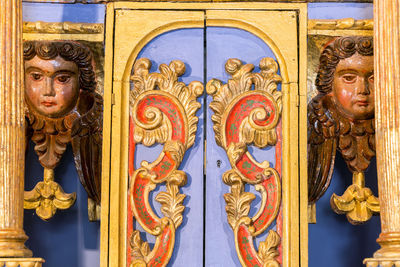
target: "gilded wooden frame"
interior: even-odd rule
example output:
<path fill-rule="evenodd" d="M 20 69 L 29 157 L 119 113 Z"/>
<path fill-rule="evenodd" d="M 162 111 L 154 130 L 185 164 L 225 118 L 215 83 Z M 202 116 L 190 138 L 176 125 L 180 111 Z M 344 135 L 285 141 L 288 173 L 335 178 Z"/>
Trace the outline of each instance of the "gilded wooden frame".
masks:
<path fill-rule="evenodd" d="M 144 3 L 116 2 L 107 4 L 105 77 L 104 106 L 104 131 L 103 168 L 102 207 L 101 266 L 126 266 L 126 227 L 127 205 L 127 194 L 129 117 L 129 78 L 132 65 L 141 49 L 152 39 L 162 33 L 179 28 L 204 28 L 204 10 L 207 17 L 206 26 L 225 26 L 243 29 L 257 36 L 268 44 L 274 52 L 281 67 L 283 100 L 284 106 L 288 108 L 283 114 L 283 138 L 288 141 L 283 146 L 283 176 L 287 178 L 283 182 L 282 187 L 289 189 L 283 191 L 282 200 L 287 203 L 284 207 L 283 236 L 283 258 L 284 266 L 299 266 L 300 261 L 305 267 L 307 263 L 307 179 L 300 180 L 299 177 L 306 177 L 306 126 L 299 130 L 299 125 L 306 125 L 306 67 L 307 5 L 298 3 Z M 270 10 L 293 11 L 298 14 L 298 47 L 293 54 L 285 50 L 284 39 L 279 32 L 275 31 L 274 43 L 268 34 L 274 31 L 268 28 L 268 18 L 257 15 L 249 16 L 249 12 L 257 10 Z M 134 42 L 115 44 L 114 37 L 124 32 L 114 32 L 116 16 L 122 16 L 125 10 L 156 10 L 165 10 L 166 15 L 156 21 L 151 21 L 144 16 L 136 19 L 141 22 L 141 29 L 135 32 Z M 131 19 L 129 29 L 131 33 L 134 24 Z M 299 112 L 290 112 L 289 110 L 299 110 Z M 176 13 L 181 10 L 188 11 Z M 110 164 L 111 157 L 114 162 Z M 117 56 L 115 51 L 119 51 Z"/>

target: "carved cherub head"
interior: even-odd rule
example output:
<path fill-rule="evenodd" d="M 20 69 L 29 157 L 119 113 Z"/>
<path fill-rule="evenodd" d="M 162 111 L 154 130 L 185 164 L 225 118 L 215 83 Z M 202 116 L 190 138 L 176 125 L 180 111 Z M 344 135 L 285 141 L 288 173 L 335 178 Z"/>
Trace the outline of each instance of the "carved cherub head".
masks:
<path fill-rule="evenodd" d="M 364 171 L 368 168 L 370 162 L 375 155 L 374 104 L 374 80 L 373 41 L 371 37 L 346 36 L 338 38 L 326 46 L 321 55 L 319 68 L 316 80 L 316 85 L 319 92 L 310 102 L 308 108 L 308 176 L 309 204 L 315 203 L 325 192 L 329 186 L 332 176 L 336 152 L 338 150 L 342 155 L 349 169 L 353 174 L 353 184 L 347 188 L 343 196 L 331 195 L 331 205 L 335 212 L 340 214 L 345 213 L 349 221 L 354 224 L 363 223 L 379 211 L 379 201 L 365 185 Z"/>
<path fill-rule="evenodd" d="M 101 198 L 101 161 L 102 139 L 102 118 L 103 104 L 101 95 L 95 93 L 96 81 L 91 52 L 89 48 L 77 42 L 69 41 L 29 41 L 24 43 L 25 77 L 25 99 L 28 108 L 26 112 L 27 124 L 27 137 L 32 139 L 35 144 L 35 150 L 41 164 L 45 169 L 45 180 L 54 179 L 54 171 L 65 151 L 68 143 L 72 144 L 76 167 L 79 177 L 89 197 L 89 216 L 91 220 L 97 219 L 99 215 L 98 209 Z M 37 213 L 41 218 L 48 219 L 54 215 L 56 208 L 66 208 L 72 205 L 75 197 L 69 196 L 63 196 L 68 202 L 63 206 L 53 203 L 54 199 L 60 202 L 59 195 L 51 195 L 47 193 L 39 196 L 35 193 L 30 195 L 25 201 L 31 203 L 36 203 L 31 208 L 36 208 L 43 204 L 44 208 L 37 209 Z M 51 188 L 43 191 L 59 192 L 53 189 L 60 186 L 55 182 L 45 184 Z M 52 204 L 48 204 L 50 199 Z"/>
<path fill-rule="evenodd" d="M 371 37 L 342 37 L 336 39 L 325 48 L 322 53 L 320 59 L 320 64 L 316 80 L 316 85 L 319 92 L 325 94 L 331 95 L 336 107 L 345 117 L 356 120 L 369 119 L 374 118 L 374 90 L 373 41 Z"/>
<path fill-rule="evenodd" d="M 93 91 L 96 85 L 95 76 L 92 64 L 92 57 L 88 48 L 76 42 L 44 42 L 34 41 L 24 43 L 25 77 L 25 99 L 29 109 L 34 111 L 45 117 L 56 118 L 62 117 L 72 111 L 77 104 L 81 91 Z"/>

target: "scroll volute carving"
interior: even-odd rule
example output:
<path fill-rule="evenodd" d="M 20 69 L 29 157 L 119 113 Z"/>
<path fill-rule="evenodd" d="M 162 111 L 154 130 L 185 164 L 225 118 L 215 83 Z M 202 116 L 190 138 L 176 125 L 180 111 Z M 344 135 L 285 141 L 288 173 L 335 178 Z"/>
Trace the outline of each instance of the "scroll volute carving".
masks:
<path fill-rule="evenodd" d="M 281 204 L 281 180 L 280 176 L 281 164 L 281 133 L 280 129 L 281 125 L 282 95 L 278 88 L 281 78 L 277 73 L 279 65 L 271 58 L 263 58 L 260 62 L 260 73 L 253 73 L 254 65 L 250 64 L 244 64 L 238 59 L 229 59 L 225 65 L 225 71 L 233 77 L 225 84 L 214 78 L 207 83 L 207 93 L 214 97 L 209 107 L 215 112 L 212 116 L 213 127 L 217 144 L 225 149 L 232 168 L 223 174 L 223 182 L 231 187 L 231 192 L 224 195 L 228 222 L 234 231 L 236 251 L 242 266 L 280 266 L 279 259 L 279 249 L 281 238 L 279 231 L 270 230 L 265 241 L 260 243 L 258 252 L 254 246 L 254 239 L 265 231 L 277 217 Z M 271 146 L 276 146 L 276 157 L 275 168 L 271 167 L 269 162 L 265 161 L 260 163 L 255 160 L 248 150 L 248 145 L 254 145 L 260 148 Z M 259 210 L 253 218 L 248 216 L 255 194 L 245 191 L 245 184 L 253 185 L 263 198 Z"/>
<path fill-rule="evenodd" d="M 24 43 L 25 77 L 25 93 L 27 128 L 27 138 L 32 140 L 35 144 L 34 149 L 39 158 L 39 162 L 44 168 L 44 180 L 38 183 L 33 190 L 25 193 L 24 208 L 29 209 L 35 209 L 38 216 L 45 220 L 51 218 L 55 213 L 57 209 L 67 209 L 75 203 L 76 193 L 65 194 L 60 185 L 54 181 L 54 171 L 65 151 L 68 143 L 72 144 L 75 163 L 80 180 L 88 194 L 89 220 L 99 219 L 101 185 L 102 116 L 103 110 L 102 97 L 95 92 L 96 82 L 91 53 L 87 47 L 77 42 L 59 41 L 48 42 L 36 41 L 29 41 Z"/>
<path fill-rule="evenodd" d="M 177 79 L 185 73 L 185 64 L 177 59 L 173 61 L 168 65 L 162 63 L 159 67 L 160 73 L 149 73 L 151 62 L 145 58 L 136 60 L 131 78 L 132 88 L 130 94 L 130 157 L 129 172 L 130 178 L 129 189 L 128 226 L 128 266 L 132 267 L 149 266 L 167 266 L 174 248 L 176 231 L 183 221 L 184 203 L 185 195 L 179 193 L 179 188 L 185 185 L 187 180 L 186 173 L 178 169 L 186 152 L 194 143 L 198 119 L 195 112 L 202 106 L 195 99 L 203 93 L 203 83 L 195 81 L 187 85 Z M 164 144 L 163 150 L 156 160 L 151 163 L 144 160 L 138 170 L 133 169 L 135 145 L 139 143 L 148 146 L 158 143 Z M 165 217 L 159 218 L 151 207 L 149 196 L 158 184 L 166 184 L 166 191 L 160 192 L 155 198 L 162 206 L 161 211 Z M 151 251 L 148 243 L 141 240 L 140 231 L 132 229 L 133 218 L 139 223 L 146 232 L 156 237 L 156 243 Z"/>
<path fill-rule="evenodd" d="M 334 165 L 336 150 L 341 153 L 349 169 L 353 174 L 353 184 L 347 188 L 343 196 L 331 195 L 331 206 L 335 212 L 346 215 L 351 224 L 360 224 L 370 219 L 372 215 L 379 213 L 379 202 L 370 189 L 366 187 L 364 173 L 375 154 L 374 99 L 373 41 L 371 37 L 342 37 L 336 39 L 325 47 L 321 55 L 319 68 L 316 80 L 316 86 L 319 92 L 310 102 L 308 108 L 308 171 L 309 203 L 313 204 L 325 193 L 331 181 Z"/>

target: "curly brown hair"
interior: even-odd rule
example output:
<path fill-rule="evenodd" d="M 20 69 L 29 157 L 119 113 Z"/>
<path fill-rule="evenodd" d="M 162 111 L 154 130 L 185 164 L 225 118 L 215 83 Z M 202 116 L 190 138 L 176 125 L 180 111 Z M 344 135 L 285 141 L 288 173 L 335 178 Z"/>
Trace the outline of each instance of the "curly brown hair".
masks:
<path fill-rule="evenodd" d="M 320 57 L 320 62 L 318 71 L 315 83 L 318 91 L 323 94 L 329 94 L 332 90 L 332 84 L 336 67 L 340 60 L 353 56 L 356 52 L 364 56 L 373 56 L 373 41 L 372 37 L 358 36 L 346 36 L 337 38 L 332 42 L 326 46 L 322 53 Z"/>
<path fill-rule="evenodd" d="M 96 86 L 96 80 L 92 62 L 92 54 L 89 48 L 77 42 L 67 41 L 25 41 L 23 50 L 24 54 L 24 60 L 29 60 L 37 56 L 44 60 L 48 60 L 53 59 L 59 56 L 67 61 L 72 61 L 77 64 L 79 71 L 79 81 L 80 89 L 86 90 L 91 92 L 95 90 Z"/>

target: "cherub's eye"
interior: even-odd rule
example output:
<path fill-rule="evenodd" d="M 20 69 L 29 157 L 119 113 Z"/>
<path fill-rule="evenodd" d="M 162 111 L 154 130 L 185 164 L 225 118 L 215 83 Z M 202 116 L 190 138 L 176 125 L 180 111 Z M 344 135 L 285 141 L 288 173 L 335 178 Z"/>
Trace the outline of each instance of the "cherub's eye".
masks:
<path fill-rule="evenodd" d="M 60 75 L 56 77 L 56 80 L 61 83 L 66 83 L 70 80 L 71 76 L 70 75 L 62 74 L 64 75 Z"/>
<path fill-rule="evenodd" d="M 346 83 L 352 83 L 356 82 L 357 78 L 357 75 L 353 74 L 346 74 L 342 76 L 343 81 Z"/>
<path fill-rule="evenodd" d="M 374 75 L 372 75 L 368 77 L 368 81 L 372 83 L 374 82 Z"/>
<path fill-rule="evenodd" d="M 40 81 L 43 77 L 44 76 L 40 73 L 34 72 L 29 74 L 31 75 L 30 76 L 32 80 L 36 81 Z"/>

